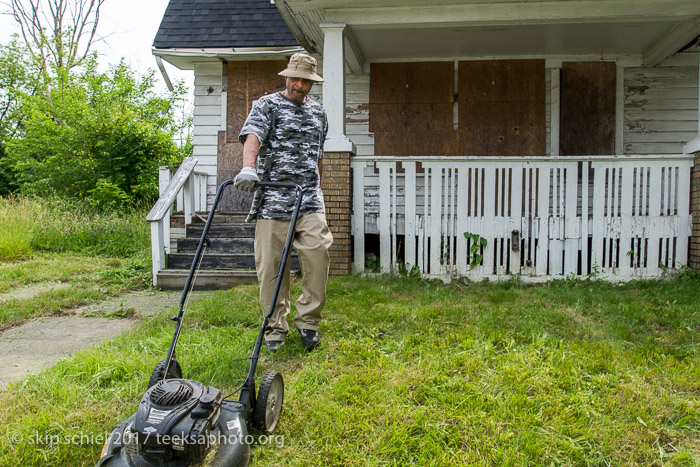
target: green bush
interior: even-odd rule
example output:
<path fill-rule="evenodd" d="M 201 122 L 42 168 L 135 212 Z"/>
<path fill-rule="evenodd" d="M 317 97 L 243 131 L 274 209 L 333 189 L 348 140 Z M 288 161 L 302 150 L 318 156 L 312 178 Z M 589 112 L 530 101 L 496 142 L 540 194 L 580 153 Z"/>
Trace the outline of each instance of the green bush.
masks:
<path fill-rule="evenodd" d="M 172 139 L 186 123 L 177 118 L 177 103 L 187 90 L 182 86 L 168 96 L 157 96 L 153 90 L 155 78 L 153 72 L 139 78 L 122 62 L 106 73 L 98 73 L 96 62 L 91 61 L 80 74 L 70 74 L 55 81 L 47 92 L 23 96 L 21 100 L 22 123 L 15 135 L 7 141 L 4 165 L 11 168 L 22 193 L 43 196 L 56 194 L 64 197 L 87 198 L 99 206 L 109 208 L 127 205 L 132 202 L 151 201 L 157 198 L 158 165 L 177 165 L 184 155 Z"/>

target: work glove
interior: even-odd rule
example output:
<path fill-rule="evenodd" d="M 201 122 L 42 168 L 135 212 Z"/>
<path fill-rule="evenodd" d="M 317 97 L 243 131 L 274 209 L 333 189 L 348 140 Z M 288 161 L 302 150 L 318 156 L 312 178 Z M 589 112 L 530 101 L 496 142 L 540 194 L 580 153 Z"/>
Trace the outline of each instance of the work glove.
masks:
<path fill-rule="evenodd" d="M 244 191 L 250 192 L 254 192 L 256 188 L 256 184 L 260 181 L 255 169 L 248 167 L 243 167 L 234 180 L 234 187 L 239 190 Z"/>

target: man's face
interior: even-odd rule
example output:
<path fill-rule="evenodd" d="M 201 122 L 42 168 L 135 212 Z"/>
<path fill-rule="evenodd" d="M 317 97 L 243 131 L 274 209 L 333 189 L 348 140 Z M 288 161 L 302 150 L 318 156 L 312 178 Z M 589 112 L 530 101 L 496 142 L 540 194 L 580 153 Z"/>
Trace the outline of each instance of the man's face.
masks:
<path fill-rule="evenodd" d="M 287 97 L 299 103 L 303 103 L 307 95 L 310 91 L 314 81 L 302 78 L 298 78 L 286 77 L 286 85 Z"/>

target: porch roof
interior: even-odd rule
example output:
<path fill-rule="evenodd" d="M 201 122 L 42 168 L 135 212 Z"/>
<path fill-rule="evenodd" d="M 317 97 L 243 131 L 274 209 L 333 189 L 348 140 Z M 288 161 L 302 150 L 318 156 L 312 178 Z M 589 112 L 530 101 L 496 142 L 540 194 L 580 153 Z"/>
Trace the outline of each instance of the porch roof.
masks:
<path fill-rule="evenodd" d="M 605 58 L 635 55 L 645 66 L 654 66 L 696 40 L 700 34 L 700 3 L 696 0 L 556 0 L 530 1 L 494 0 L 470 0 L 458 2 L 454 0 L 276 0 L 277 7 L 299 42 L 309 50 L 323 55 L 324 42 L 323 23 L 340 23 L 346 25 L 346 60 L 363 65 L 371 61 L 395 61 L 481 57 L 506 57 L 533 56 L 554 58 L 577 56 Z"/>
<path fill-rule="evenodd" d="M 193 56 L 204 55 L 210 51 L 216 51 L 216 55 L 233 55 L 242 50 L 247 52 L 251 50 L 276 51 L 298 48 L 298 43 L 275 6 L 270 0 L 236 0 L 232 1 L 214 0 L 170 0 L 153 43 L 154 54 L 166 57 L 170 62 L 182 68 L 191 68 Z"/>

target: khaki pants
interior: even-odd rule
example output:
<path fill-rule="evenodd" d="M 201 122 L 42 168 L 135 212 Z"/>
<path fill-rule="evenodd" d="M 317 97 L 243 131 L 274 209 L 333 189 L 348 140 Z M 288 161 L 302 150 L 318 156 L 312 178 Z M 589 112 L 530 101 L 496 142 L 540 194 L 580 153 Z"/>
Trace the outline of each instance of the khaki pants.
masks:
<path fill-rule="evenodd" d="M 326 285 L 329 267 L 329 249 L 333 241 L 333 237 L 327 226 L 325 214 L 313 212 L 297 219 L 296 231 L 293 240 L 293 245 L 299 257 L 302 275 L 302 293 L 296 303 L 296 316 L 294 322 L 296 328 L 318 330 L 321 317 L 321 312 L 326 300 Z M 283 248 L 287 237 L 290 220 L 277 220 L 257 219 L 256 224 L 255 241 L 254 245 L 257 275 L 260 288 L 259 302 L 264 316 L 268 313 L 274 292 Z M 289 328 L 286 319 L 290 311 L 290 262 L 288 262 L 283 276 L 275 309 L 269 321 L 270 330 L 266 334 L 266 341 L 284 341 Z"/>

